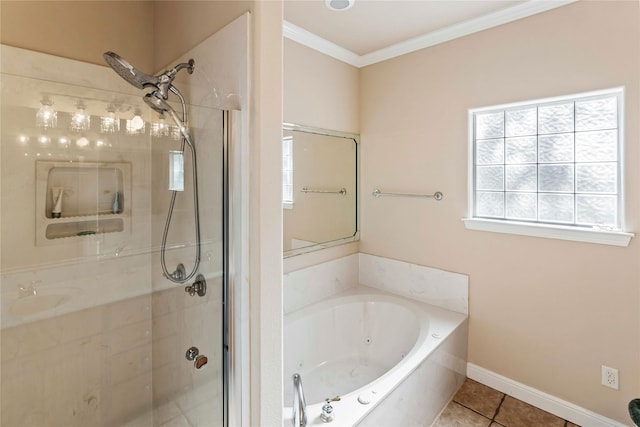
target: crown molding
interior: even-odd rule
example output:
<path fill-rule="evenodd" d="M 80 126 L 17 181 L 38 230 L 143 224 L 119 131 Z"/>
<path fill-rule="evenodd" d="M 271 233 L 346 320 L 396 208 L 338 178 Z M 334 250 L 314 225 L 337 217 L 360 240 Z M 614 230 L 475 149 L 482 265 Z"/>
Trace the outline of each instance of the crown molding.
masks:
<path fill-rule="evenodd" d="M 530 0 L 523 3 L 470 20 L 422 35 L 361 56 L 324 39 L 285 20 L 283 24 L 283 36 L 339 60 L 359 68 L 377 63 L 458 38 L 514 21 L 563 6 L 576 2 L 577 0 Z"/>
<path fill-rule="evenodd" d="M 341 61 L 356 67 L 360 67 L 360 56 L 338 45 L 312 33 L 287 21 L 283 21 L 283 36 L 289 39 Z"/>

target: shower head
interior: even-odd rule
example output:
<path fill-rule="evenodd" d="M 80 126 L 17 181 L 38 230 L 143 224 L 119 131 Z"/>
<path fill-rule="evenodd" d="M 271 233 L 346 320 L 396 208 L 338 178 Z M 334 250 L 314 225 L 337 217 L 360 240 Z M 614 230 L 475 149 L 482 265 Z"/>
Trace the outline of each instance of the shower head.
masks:
<path fill-rule="evenodd" d="M 114 52 L 108 51 L 102 55 L 109 66 L 128 82 L 139 89 L 143 89 L 147 87 L 154 87 L 158 95 L 167 101 L 169 93 L 173 88 L 172 83 L 177 73 L 183 69 L 187 69 L 188 73 L 192 74 L 194 70 L 194 60 L 190 59 L 187 63 L 181 63 L 157 76 L 151 76 L 141 72 L 134 67 Z"/>
<path fill-rule="evenodd" d="M 137 70 L 129 63 L 114 52 L 108 51 L 103 54 L 103 57 L 108 65 L 125 80 L 135 87 L 142 89 L 148 86 L 158 86 L 158 77 L 150 76 Z"/>
<path fill-rule="evenodd" d="M 185 125 L 187 121 L 185 102 L 183 97 L 178 90 L 172 84 L 176 74 L 182 69 L 186 69 L 189 74 L 193 74 L 195 61 L 191 59 L 186 63 L 181 63 L 157 76 L 150 76 L 137 70 L 129 63 L 114 52 L 108 51 L 103 54 L 104 59 L 112 69 L 128 82 L 139 89 L 143 89 L 149 87 L 154 88 L 151 92 L 146 94 L 143 98 L 146 104 L 155 111 L 159 113 L 168 112 L 178 126 L 186 141 L 191 145 L 192 142 Z M 181 120 L 175 111 L 167 102 L 169 93 L 172 92 L 179 97 L 182 105 L 183 117 Z"/>

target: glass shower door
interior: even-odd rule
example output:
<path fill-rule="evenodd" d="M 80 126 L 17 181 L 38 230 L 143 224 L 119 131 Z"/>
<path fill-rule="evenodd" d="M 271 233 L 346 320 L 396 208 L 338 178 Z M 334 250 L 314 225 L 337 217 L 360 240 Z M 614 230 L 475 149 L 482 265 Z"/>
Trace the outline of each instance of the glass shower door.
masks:
<path fill-rule="evenodd" d="M 190 124 L 198 152 L 202 262 L 199 269 L 208 288 L 203 297 L 185 292 L 185 287 L 194 283 L 174 284 L 163 277 L 160 262 L 161 238 L 168 208 L 169 151 L 180 150 L 180 136 L 171 122 L 156 115 L 143 103 L 139 92 L 120 88 L 119 78 L 103 67 L 2 46 L 3 51 L 40 70 L 40 76 L 24 76 L 6 70 L 4 57 L 0 98 L 0 228 L 1 426 L 214 426 L 223 425 L 222 298 L 223 265 L 223 111 L 190 105 Z M 189 269 L 195 254 L 191 165 L 187 150 L 184 163 L 185 191 L 178 194 L 167 241 L 166 258 L 172 268 L 181 262 Z M 76 82 L 58 80 L 54 71 L 61 67 L 83 77 Z M 198 369 L 186 356 L 192 346 L 208 361 Z"/>
<path fill-rule="evenodd" d="M 223 220 L 224 191 L 223 186 L 223 146 L 224 112 L 202 107 L 190 106 L 191 130 L 196 142 L 198 169 L 201 246 L 202 257 L 199 270 L 206 285 L 206 292 L 202 297 L 193 286 L 197 278 L 182 286 L 171 283 L 162 276 L 158 251 L 154 255 L 154 268 L 152 274 L 154 287 L 153 302 L 154 339 L 153 344 L 154 375 L 153 392 L 156 409 L 155 426 L 171 420 L 171 425 L 214 427 L 223 425 L 223 318 L 222 305 L 224 273 Z M 190 271 L 195 251 L 193 209 L 190 155 L 185 148 L 185 191 L 178 194 L 175 205 L 183 207 L 174 211 L 168 239 L 166 258 L 170 272 L 179 263 L 184 263 L 186 270 Z M 152 171 L 153 181 L 167 183 L 171 148 L 176 146 L 170 141 L 154 141 L 152 145 L 153 165 Z M 170 193 L 164 188 L 153 194 L 153 246 L 160 247 Z"/>

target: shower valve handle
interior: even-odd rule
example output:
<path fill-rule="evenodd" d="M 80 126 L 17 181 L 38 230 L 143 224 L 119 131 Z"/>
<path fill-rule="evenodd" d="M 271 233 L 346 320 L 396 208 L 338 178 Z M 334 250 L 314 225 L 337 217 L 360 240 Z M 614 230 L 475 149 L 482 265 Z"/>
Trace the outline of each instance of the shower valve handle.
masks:
<path fill-rule="evenodd" d="M 207 364 L 208 360 L 208 358 L 207 357 L 203 355 L 198 355 L 200 356 L 196 356 L 194 363 L 195 368 L 198 369 L 202 368 L 203 366 Z"/>
<path fill-rule="evenodd" d="M 197 370 L 201 368 L 208 363 L 208 357 L 199 354 L 199 349 L 196 347 L 192 347 L 187 350 L 185 355 L 186 359 L 194 362 L 194 366 Z"/>
<path fill-rule="evenodd" d="M 203 275 L 199 274 L 196 278 L 196 281 L 191 285 L 185 286 L 185 291 L 191 296 L 195 296 L 196 294 L 201 297 L 206 295 L 206 291 L 207 289 L 206 285 L 206 281 Z"/>

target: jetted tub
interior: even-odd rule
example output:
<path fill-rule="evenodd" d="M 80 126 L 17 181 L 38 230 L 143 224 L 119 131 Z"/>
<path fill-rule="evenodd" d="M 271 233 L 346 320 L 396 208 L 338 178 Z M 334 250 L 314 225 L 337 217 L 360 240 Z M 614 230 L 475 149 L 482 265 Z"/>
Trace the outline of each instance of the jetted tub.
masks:
<path fill-rule="evenodd" d="M 292 424 L 293 374 L 300 373 L 307 405 L 307 425 L 327 426 L 319 419 L 324 399 L 339 396 L 341 400 L 332 403 L 334 416 L 333 426 L 376 425 L 411 425 L 414 419 L 421 425 L 430 425 L 458 388 L 464 380 L 466 368 L 467 315 L 454 312 L 361 286 L 332 298 L 303 308 L 285 316 L 284 323 L 284 408 L 284 427 Z M 448 339 L 456 332 L 456 339 Z"/>

